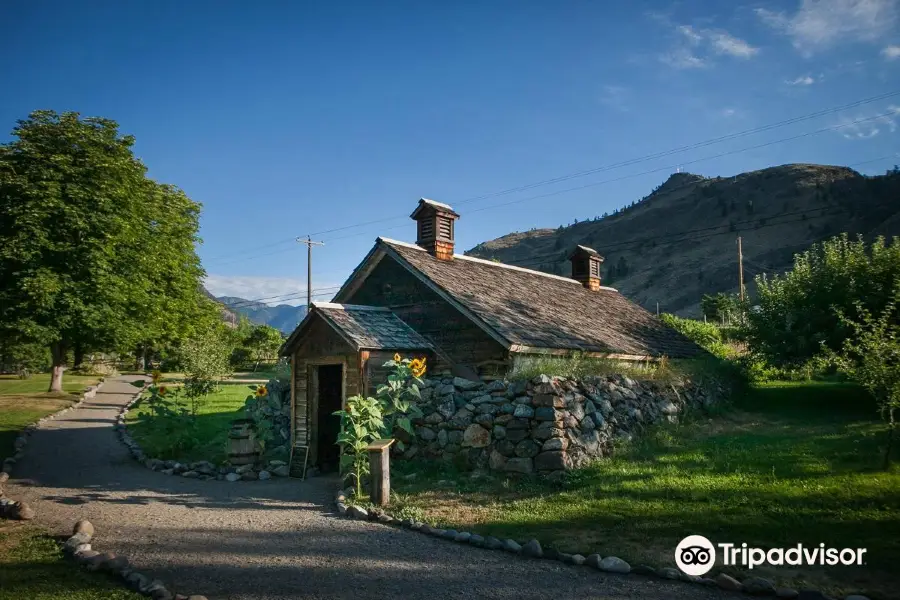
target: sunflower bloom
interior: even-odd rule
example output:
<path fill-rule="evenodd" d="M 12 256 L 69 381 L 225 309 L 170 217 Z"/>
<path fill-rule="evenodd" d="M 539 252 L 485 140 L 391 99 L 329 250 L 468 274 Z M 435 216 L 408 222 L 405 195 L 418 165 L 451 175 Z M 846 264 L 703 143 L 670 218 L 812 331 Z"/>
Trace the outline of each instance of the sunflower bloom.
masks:
<path fill-rule="evenodd" d="M 417 358 L 410 361 L 409 366 L 411 371 L 414 376 L 418 378 L 424 375 L 426 371 L 425 358 Z"/>
<path fill-rule="evenodd" d="M 257 387 L 256 392 L 257 397 L 262 397 L 267 395 L 267 390 L 265 385 L 261 385 Z"/>
<path fill-rule="evenodd" d="M 165 396 L 168 390 L 166 386 L 160 386 L 158 390 L 158 395 L 161 396 Z"/>
<path fill-rule="evenodd" d="M 394 357 L 393 358 L 394 362 L 400 363 L 402 359 L 401 355 L 399 353 L 395 353 Z"/>
<path fill-rule="evenodd" d="M 161 371 L 157 370 L 154 370 L 151 375 L 151 379 L 153 384 L 157 384 L 160 380 L 162 375 Z"/>

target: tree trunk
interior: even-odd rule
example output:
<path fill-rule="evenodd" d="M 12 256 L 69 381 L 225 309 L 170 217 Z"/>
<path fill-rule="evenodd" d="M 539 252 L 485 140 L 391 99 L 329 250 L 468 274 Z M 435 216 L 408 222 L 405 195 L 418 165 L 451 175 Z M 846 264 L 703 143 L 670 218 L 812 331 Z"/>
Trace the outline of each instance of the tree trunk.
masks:
<path fill-rule="evenodd" d="M 890 468 L 891 458 L 893 447 L 895 424 L 894 408 L 888 408 L 888 439 L 883 464 L 883 470 L 887 471 Z"/>
<path fill-rule="evenodd" d="M 48 392 L 53 392 L 62 393 L 63 389 L 62 385 L 63 379 L 63 373 L 65 369 L 66 349 L 62 342 L 51 344 L 52 367 L 50 384 Z"/>
<path fill-rule="evenodd" d="M 73 364 L 76 368 L 82 365 L 84 361 L 85 351 L 83 345 L 77 342 L 74 347 L 74 357 Z"/>

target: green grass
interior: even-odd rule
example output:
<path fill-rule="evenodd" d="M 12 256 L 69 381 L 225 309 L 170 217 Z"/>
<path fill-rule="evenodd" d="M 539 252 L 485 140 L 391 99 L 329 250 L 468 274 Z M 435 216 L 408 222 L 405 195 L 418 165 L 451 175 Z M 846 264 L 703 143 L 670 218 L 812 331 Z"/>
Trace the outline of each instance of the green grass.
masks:
<path fill-rule="evenodd" d="M 228 434 L 232 420 L 245 417 L 243 407 L 248 395 L 252 393 L 246 383 L 221 384 L 218 391 L 212 393 L 201 401 L 193 434 L 196 444 L 189 449 L 184 450 L 173 447 L 173 437 L 165 434 L 153 423 L 154 419 L 142 405 L 143 399 L 128 413 L 127 424 L 130 432 L 149 457 L 187 461 L 208 460 L 216 464 L 224 462 L 227 452 Z M 188 406 L 186 402 L 182 402 L 184 406 Z"/>
<path fill-rule="evenodd" d="M 715 418 L 650 430 L 639 442 L 574 474 L 560 486 L 536 479 L 488 475 L 475 478 L 442 465 L 394 462 L 393 489 L 399 494 L 397 508 L 422 509 L 434 522 L 487 535 L 525 540 L 533 538 L 565 552 L 613 554 L 635 564 L 674 566 L 674 548 L 685 535 L 701 534 L 716 542 L 735 542 L 768 548 L 803 544 L 868 548 L 867 566 L 757 568 L 752 572 L 800 587 L 822 587 L 837 592 L 867 591 L 871 598 L 896 597 L 896 565 L 900 557 L 900 467 L 887 472 L 878 471 L 885 437 L 871 400 L 861 389 L 845 384 L 807 382 L 766 384 L 754 387 L 729 410 Z M 403 476 L 415 471 L 412 480 Z"/>
<path fill-rule="evenodd" d="M 26 598 L 30 600 L 138 600 L 141 596 L 128 590 L 110 576 L 90 573 L 74 563 L 65 559 L 57 543 L 34 526 L 15 523 L 0 526 L 0 600 L 18 600 Z"/>
<path fill-rule="evenodd" d="M 50 380 L 50 374 L 36 374 L 27 379 L 20 379 L 15 375 L 0 375 L 0 396 L 9 395 L 43 394 L 48 391 Z M 64 373 L 63 380 L 63 390 L 67 393 L 78 394 L 87 387 L 96 384 L 99 380 L 99 376 L 79 375 Z"/>
<path fill-rule="evenodd" d="M 53 394 L 45 392 L 49 386 L 49 374 L 39 374 L 23 380 L 16 376 L 0 375 L 0 461 L 13 453 L 13 442 L 21 429 L 43 417 L 63 409 L 77 401 L 82 390 L 98 381 L 99 377 L 89 376 L 80 376 L 65 374 L 63 378 L 65 394 Z"/>

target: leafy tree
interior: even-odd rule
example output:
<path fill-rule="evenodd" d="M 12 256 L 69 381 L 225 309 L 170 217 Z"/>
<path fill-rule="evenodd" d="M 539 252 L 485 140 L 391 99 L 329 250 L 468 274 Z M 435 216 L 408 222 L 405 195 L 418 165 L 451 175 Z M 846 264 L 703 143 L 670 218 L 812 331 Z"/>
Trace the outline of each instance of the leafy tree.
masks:
<path fill-rule="evenodd" d="M 258 325 L 253 328 L 246 340 L 245 344 L 255 358 L 254 372 L 258 367 L 261 360 L 269 360 L 277 357 L 278 351 L 283 342 L 283 337 L 280 331 L 273 327 L 266 325 Z"/>
<path fill-rule="evenodd" d="M 735 295 L 721 292 L 713 295 L 705 294 L 701 300 L 701 309 L 703 313 L 708 319 L 725 324 L 731 322 L 741 313 L 741 309 L 739 297 Z"/>
<path fill-rule="evenodd" d="M 0 146 L 0 337 L 8 340 L 15 331 L 23 340 L 50 348 L 52 368 L 50 391 L 60 391 L 68 353 L 131 348 L 139 343 L 174 338 L 189 323 L 199 306 L 201 266 L 194 250 L 200 208 L 177 189 L 154 182 L 146 176 L 146 167 L 132 154 L 133 137 L 120 135 L 116 122 L 101 118 L 80 118 L 79 114 L 37 110 L 13 129 L 14 140 Z"/>
<path fill-rule="evenodd" d="M 882 418 L 888 423 L 888 438 L 883 461 L 883 469 L 889 469 L 896 427 L 896 412 L 900 407 L 900 322 L 897 311 L 900 300 L 900 279 L 898 279 L 893 298 L 886 305 L 880 315 L 876 317 L 860 303 L 856 308 L 860 316 L 856 321 L 839 312 L 838 317 L 851 331 L 839 352 L 830 352 L 828 358 L 839 370 L 864 387 L 876 398 Z"/>
<path fill-rule="evenodd" d="M 746 338 L 752 351 L 775 366 L 798 367 L 815 357 L 823 350 L 839 352 L 854 329 L 847 323 L 858 322 L 864 310 L 871 314 L 881 314 L 893 297 L 894 282 L 900 277 L 900 239 L 896 238 L 889 244 L 880 236 L 869 246 L 860 238 L 852 240 L 845 234 L 815 245 L 795 257 L 793 269 L 782 276 L 756 278 L 758 305 L 747 313 Z"/>
<path fill-rule="evenodd" d="M 31 373 L 45 370 L 50 364 L 50 355 L 47 346 L 11 337 L 0 341 L 0 372 L 14 372 L 25 378 L 29 377 Z"/>

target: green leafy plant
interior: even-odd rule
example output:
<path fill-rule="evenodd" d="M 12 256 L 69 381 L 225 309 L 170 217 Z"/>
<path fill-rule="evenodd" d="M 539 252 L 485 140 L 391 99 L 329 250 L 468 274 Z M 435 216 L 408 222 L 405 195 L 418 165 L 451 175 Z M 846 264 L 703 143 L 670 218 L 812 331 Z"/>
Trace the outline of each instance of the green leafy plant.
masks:
<path fill-rule="evenodd" d="M 842 323 L 852 331 L 839 352 L 825 350 L 827 359 L 848 377 L 867 389 L 876 399 L 882 419 L 887 423 L 888 437 L 883 462 L 884 471 L 889 469 L 895 435 L 896 423 L 895 413 L 900 407 L 900 323 L 897 319 L 897 308 L 900 303 L 900 279 L 897 279 L 893 299 L 887 303 L 880 315 L 876 316 L 860 304 L 857 308 L 859 319 L 852 319 L 837 310 Z"/>
<path fill-rule="evenodd" d="M 384 421 L 384 428 L 383 437 L 392 437 L 399 428 L 411 437 L 414 433 L 411 420 L 422 417 L 422 412 L 415 403 L 421 399 L 420 387 L 423 383 L 421 377 L 426 373 L 425 358 L 403 359 L 398 353 L 382 366 L 394 369 L 388 375 L 386 384 L 379 386 L 376 391 L 377 398 L 381 404 Z M 396 445 L 401 451 L 406 447 L 403 439 L 398 439 Z"/>
<path fill-rule="evenodd" d="M 357 499 L 362 496 L 362 478 L 369 473 L 368 457 L 366 449 L 371 442 L 380 438 L 385 426 L 381 402 L 376 398 L 360 396 L 353 396 L 347 400 L 345 409 L 332 413 L 340 417 L 340 431 L 336 442 L 341 448 L 340 468 L 343 475 L 351 474 L 355 480 L 356 494 Z"/>
<path fill-rule="evenodd" d="M 147 417 L 148 428 L 152 434 L 151 438 L 166 440 L 166 448 L 146 448 L 160 458 L 167 459 L 176 457 L 182 452 L 190 450 L 199 444 L 196 427 L 196 420 L 189 410 L 181 402 L 179 389 L 163 385 L 151 384 L 147 391 L 147 396 L 142 402 L 140 414 Z"/>
<path fill-rule="evenodd" d="M 280 398 L 275 394 L 270 392 L 269 386 L 263 385 L 252 385 L 248 387 L 254 392 L 247 397 L 244 408 L 249 418 L 253 419 L 256 442 L 261 455 L 263 454 L 274 437 L 273 414 L 281 408 Z"/>
<path fill-rule="evenodd" d="M 757 305 L 747 312 L 746 338 L 752 352 L 774 366 L 795 368 L 803 366 L 822 351 L 841 352 L 846 339 L 855 334 L 852 322 L 860 322 L 864 310 L 871 314 L 881 314 L 893 296 L 893 286 L 900 274 L 900 238 L 895 238 L 889 243 L 883 238 L 878 238 L 868 246 L 862 238 L 852 240 L 846 234 L 825 241 L 796 256 L 792 270 L 769 279 L 757 277 Z"/>
<path fill-rule="evenodd" d="M 186 375 L 185 382 L 185 394 L 191 403 L 191 411 L 195 416 L 199 411 L 200 403 L 209 393 L 218 388 L 219 382 L 230 374 L 229 358 L 231 353 L 231 347 L 223 324 L 218 325 L 187 339 L 181 345 L 181 360 Z"/>

